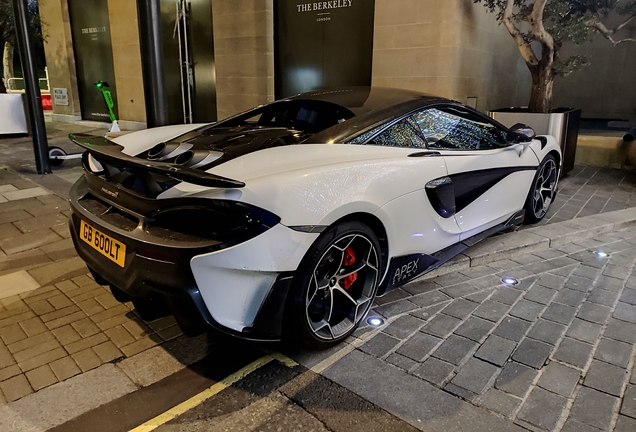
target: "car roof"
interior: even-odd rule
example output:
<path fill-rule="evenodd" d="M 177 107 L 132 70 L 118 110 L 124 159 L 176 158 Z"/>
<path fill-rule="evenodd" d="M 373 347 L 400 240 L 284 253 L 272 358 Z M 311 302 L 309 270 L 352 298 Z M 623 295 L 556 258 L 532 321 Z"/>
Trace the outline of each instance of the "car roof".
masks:
<path fill-rule="evenodd" d="M 410 90 L 368 86 L 361 87 L 348 87 L 314 91 L 297 95 L 286 99 L 296 101 L 321 101 L 339 105 L 351 111 L 355 116 L 348 120 L 309 137 L 304 143 L 341 142 L 367 129 L 372 126 L 396 119 L 415 110 L 440 103 L 457 103 L 444 98 Z"/>

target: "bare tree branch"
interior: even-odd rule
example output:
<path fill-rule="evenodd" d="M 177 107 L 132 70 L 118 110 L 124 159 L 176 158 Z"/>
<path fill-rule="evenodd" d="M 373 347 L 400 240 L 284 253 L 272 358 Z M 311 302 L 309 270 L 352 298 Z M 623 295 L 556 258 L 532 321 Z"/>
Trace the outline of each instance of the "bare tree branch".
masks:
<path fill-rule="evenodd" d="M 614 30 L 614 33 L 618 32 L 631 22 L 635 17 L 636 19 L 636 15 L 632 15 L 626 20 L 622 23 L 617 26 Z"/>
<path fill-rule="evenodd" d="M 507 0 L 506 6 L 503 13 L 502 21 L 504 25 L 517 44 L 519 50 L 525 62 L 530 65 L 536 66 L 539 62 L 529 43 L 524 38 L 522 34 L 513 22 L 513 14 L 514 0 Z"/>
<path fill-rule="evenodd" d="M 614 35 L 623 28 L 636 18 L 636 15 L 632 15 L 619 25 L 612 29 L 607 28 L 601 20 L 600 14 L 596 14 L 590 21 L 588 21 L 587 25 L 594 28 L 605 38 L 612 43 L 613 46 L 616 46 L 624 42 L 636 42 L 636 39 L 632 38 L 626 38 L 618 40 L 614 40 Z"/>
<path fill-rule="evenodd" d="M 533 6 L 532 11 L 528 19 L 531 26 L 531 32 L 544 48 L 547 48 L 550 53 L 554 53 L 554 40 L 551 34 L 546 31 L 543 22 L 544 11 L 548 0 L 536 0 Z"/>

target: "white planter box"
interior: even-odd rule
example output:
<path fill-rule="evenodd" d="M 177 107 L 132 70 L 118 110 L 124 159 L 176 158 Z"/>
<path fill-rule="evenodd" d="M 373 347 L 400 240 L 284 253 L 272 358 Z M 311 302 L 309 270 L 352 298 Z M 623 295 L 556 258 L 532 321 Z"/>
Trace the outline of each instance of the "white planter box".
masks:
<path fill-rule="evenodd" d="M 22 94 L 0 94 L 0 134 L 27 134 L 28 132 L 26 118 L 24 110 L 24 106 L 22 98 Z"/>

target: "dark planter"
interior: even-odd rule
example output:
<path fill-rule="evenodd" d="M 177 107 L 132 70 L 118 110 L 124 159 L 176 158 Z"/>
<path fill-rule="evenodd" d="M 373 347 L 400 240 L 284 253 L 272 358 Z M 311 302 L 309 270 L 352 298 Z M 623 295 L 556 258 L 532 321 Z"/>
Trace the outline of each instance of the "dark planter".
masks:
<path fill-rule="evenodd" d="M 525 108 L 513 107 L 489 111 L 490 116 L 504 125 L 510 127 L 517 123 L 523 123 L 533 128 L 538 135 L 553 135 L 557 140 L 561 148 L 563 157 L 563 167 L 562 174 L 565 174 L 572 170 L 574 166 L 577 142 L 580 124 L 581 110 L 570 108 L 559 108 L 548 114 L 532 113 L 528 113 Z"/>

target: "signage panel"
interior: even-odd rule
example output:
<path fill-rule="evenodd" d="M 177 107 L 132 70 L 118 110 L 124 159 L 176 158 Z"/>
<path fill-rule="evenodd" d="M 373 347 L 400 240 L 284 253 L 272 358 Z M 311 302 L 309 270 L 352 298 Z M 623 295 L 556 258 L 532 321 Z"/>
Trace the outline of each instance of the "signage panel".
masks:
<path fill-rule="evenodd" d="M 95 87 L 95 83 L 102 81 L 107 82 L 115 104 L 114 111 L 117 115 L 117 101 L 115 83 L 115 78 L 107 0 L 68 0 L 68 2 L 76 64 L 79 94 L 82 114 L 83 119 L 109 122 L 110 116 L 106 104 L 99 89 Z"/>
<path fill-rule="evenodd" d="M 66 88 L 53 88 L 53 101 L 55 105 L 62 106 L 67 106 L 69 105 L 68 96 L 68 89 Z"/>
<path fill-rule="evenodd" d="M 295 0 L 276 0 L 275 5 L 275 68 L 276 94 L 278 98 L 316 89 L 328 87 L 370 85 L 373 49 L 374 0 L 337 0 L 314 2 Z"/>

